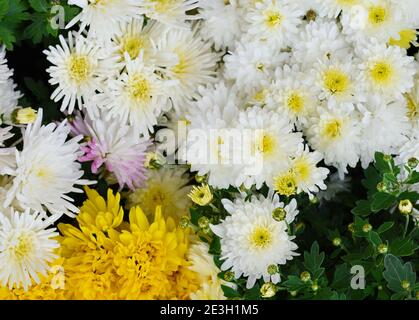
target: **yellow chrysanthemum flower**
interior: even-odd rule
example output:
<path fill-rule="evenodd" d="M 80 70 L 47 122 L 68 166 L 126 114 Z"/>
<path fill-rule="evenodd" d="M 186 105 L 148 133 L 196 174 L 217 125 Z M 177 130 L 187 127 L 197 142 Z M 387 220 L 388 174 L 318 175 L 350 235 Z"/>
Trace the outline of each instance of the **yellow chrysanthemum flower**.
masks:
<path fill-rule="evenodd" d="M 198 277 L 187 269 L 189 263 L 186 258 L 189 245 L 189 230 L 178 227 L 173 218 L 169 217 L 164 217 L 160 206 L 156 208 L 154 220 L 150 221 L 140 207 L 133 207 L 129 213 L 129 223 L 122 223 L 123 211 L 119 204 L 120 197 L 118 193 L 115 197 L 109 190 L 107 202 L 96 192 L 86 188 L 88 199 L 84 204 L 78 217 L 79 228 L 69 225 L 58 225 L 63 236 L 60 239 L 66 274 L 66 293 L 68 298 L 77 299 L 183 299 L 189 297 L 190 293 L 196 291 L 198 287 Z"/>

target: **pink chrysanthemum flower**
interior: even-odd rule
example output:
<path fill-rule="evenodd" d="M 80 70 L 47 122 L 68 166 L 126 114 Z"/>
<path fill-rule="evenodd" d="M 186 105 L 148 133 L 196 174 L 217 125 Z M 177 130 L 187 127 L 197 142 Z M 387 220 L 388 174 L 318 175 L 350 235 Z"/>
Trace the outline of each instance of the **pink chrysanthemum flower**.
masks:
<path fill-rule="evenodd" d="M 146 167 L 145 169 L 146 154 L 151 144 L 151 142 L 135 133 L 132 127 L 124 125 L 113 119 L 109 121 L 103 120 L 107 117 L 102 117 L 92 120 L 88 118 L 82 119 L 79 115 L 72 123 L 72 132 L 79 134 L 84 134 L 89 140 L 81 148 L 83 154 L 78 161 L 85 162 L 92 161 L 91 168 L 93 174 L 97 174 L 104 164 L 107 171 L 113 173 L 119 184 L 121 189 L 125 186 L 131 189 L 135 189 L 144 185 L 146 178 Z"/>

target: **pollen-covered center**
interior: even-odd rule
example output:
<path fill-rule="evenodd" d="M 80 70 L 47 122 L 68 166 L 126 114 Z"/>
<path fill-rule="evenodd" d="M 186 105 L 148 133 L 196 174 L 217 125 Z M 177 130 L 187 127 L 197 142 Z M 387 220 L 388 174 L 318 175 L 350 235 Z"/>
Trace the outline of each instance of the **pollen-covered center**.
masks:
<path fill-rule="evenodd" d="M 348 88 L 350 84 L 350 80 L 348 76 L 343 71 L 336 69 L 331 69 L 324 72 L 323 77 L 324 87 L 332 94 L 341 94 L 345 92 Z"/>
<path fill-rule="evenodd" d="M 386 22 L 389 16 L 388 10 L 385 7 L 381 6 L 372 6 L 369 10 L 368 15 L 368 19 L 371 24 L 375 26 L 378 26 Z"/>
<path fill-rule="evenodd" d="M 342 132 L 342 121 L 338 119 L 334 119 L 325 123 L 323 127 L 323 135 L 329 138 L 330 139 L 335 139 L 341 136 Z"/>
<path fill-rule="evenodd" d="M 293 168 L 296 178 L 300 181 L 307 181 L 309 178 L 311 174 L 311 166 L 309 162 L 306 159 L 302 158 L 298 160 L 297 160 L 294 165 Z"/>
<path fill-rule="evenodd" d="M 418 114 L 418 104 L 413 98 L 411 94 L 406 94 L 405 96 L 407 104 L 407 115 L 411 120 L 415 119 Z"/>
<path fill-rule="evenodd" d="M 140 51 L 144 46 L 143 40 L 141 38 L 132 36 L 126 36 L 122 39 L 121 44 L 121 48 L 122 54 L 126 51 L 129 55 L 131 59 L 135 59 L 139 56 L 140 52 Z"/>
<path fill-rule="evenodd" d="M 73 54 L 70 58 L 68 65 L 68 71 L 71 79 L 79 83 L 86 81 L 90 74 L 90 70 L 91 68 L 89 60 L 87 56 Z"/>
<path fill-rule="evenodd" d="M 282 14 L 278 11 L 272 10 L 268 10 L 265 15 L 265 21 L 268 27 L 272 28 L 281 25 L 283 18 Z"/>
<path fill-rule="evenodd" d="M 12 256 L 18 261 L 23 259 L 28 256 L 28 255 L 32 250 L 33 252 L 34 244 L 33 240 L 31 236 L 27 234 L 22 234 L 17 237 L 17 238 L 15 243 L 11 243 L 8 245 L 10 245 L 9 249 Z"/>
<path fill-rule="evenodd" d="M 140 102 L 146 102 L 150 99 L 151 93 L 151 89 L 149 81 L 146 79 L 140 74 L 136 74 L 130 78 L 128 82 L 128 91 L 132 99 L 133 99 Z"/>
<path fill-rule="evenodd" d="M 273 153 L 274 153 L 276 142 L 275 138 L 271 135 L 267 134 L 264 134 L 261 139 L 259 147 L 259 151 L 265 155 L 269 155 Z"/>
<path fill-rule="evenodd" d="M 380 61 L 376 63 L 371 67 L 370 71 L 370 75 L 374 82 L 383 85 L 389 84 L 391 81 L 394 73 L 391 64 L 386 61 Z"/>
<path fill-rule="evenodd" d="M 272 232 L 268 228 L 263 226 L 259 226 L 254 229 L 250 236 L 250 242 L 253 247 L 259 249 L 264 249 L 271 245 L 271 244 L 273 240 Z"/>
<path fill-rule="evenodd" d="M 302 111 L 303 110 L 305 101 L 303 96 L 299 93 L 297 92 L 293 92 L 289 94 L 287 101 L 287 105 L 290 110 L 294 113 L 298 113 Z"/>

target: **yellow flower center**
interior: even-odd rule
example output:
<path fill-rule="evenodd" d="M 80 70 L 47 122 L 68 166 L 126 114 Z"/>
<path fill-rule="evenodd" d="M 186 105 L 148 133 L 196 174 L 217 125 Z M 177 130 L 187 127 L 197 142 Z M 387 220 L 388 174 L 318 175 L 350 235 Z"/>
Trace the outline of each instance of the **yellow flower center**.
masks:
<path fill-rule="evenodd" d="M 274 137 L 270 135 L 266 134 L 264 134 L 262 138 L 258 150 L 265 155 L 269 155 L 273 153 L 275 149 L 276 143 L 276 141 Z"/>
<path fill-rule="evenodd" d="M 154 7 L 157 12 L 161 13 L 166 12 L 170 9 L 173 8 L 174 5 L 178 5 L 176 0 L 154 0 L 155 5 Z"/>
<path fill-rule="evenodd" d="M 384 61 L 379 61 L 374 64 L 370 70 L 370 75 L 374 82 L 378 83 L 379 84 L 388 84 L 390 83 L 393 76 L 393 69 L 391 65 L 388 62 Z"/>
<path fill-rule="evenodd" d="M 91 68 L 89 60 L 87 56 L 73 54 L 70 58 L 68 66 L 68 71 L 71 79 L 75 81 L 80 84 L 81 83 L 85 81 L 86 81 L 90 74 L 90 70 Z"/>
<path fill-rule="evenodd" d="M 381 6 L 372 6 L 369 10 L 368 15 L 368 19 L 371 24 L 375 26 L 378 26 L 382 24 L 387 20 L 389 15 L 387 10 L 385 7 Z"/>
<path fill-rule="evenodd" d="M 261 103 L 263 103 L 265 99 L 266 95 L 266 90 L 264 89 L 260 89 L 262 90 L 257 91 L 255 94 L 253 99 L 258 102 Z"/>
<path fill-rule="evenodd" d="M 296 185 L 295 176 L 292 172 L 288 172 L 288 173 L 279 176 L 274 179 L 274 189 L 281 195 L 290 196 L 294 194 L 296 190 Z"/>
<path fill-rule="evenodd" d="M 127 36 L 122 39 L 121 44 L 121 53 L 127 52 L 131 58 L 132 59 L 134 59 L 138 57 L 140 53 L 140 50 L 144 47 L 144 43 L 142 39 L 138 37 L 128 36 Z"/>
<path fill-rule="evenodd" d="M 325 88 L 331 93 L 334 94 L 341 94 L 347 90 L 350 84 L 350 80 L 346 74 L 340 70 L 336 69 L 330 69 L 324 73 L 323 78 Z"/>
<path fill-rule="evenodd" d="M 306 181 L 310 178 L 311 172 L 311 166 L 309 162 L 306 159 L 302 158 L 296 161 L 293 167 L 293 170 L 295 174 L 296 178 L 296 180 L 301 181 Z"/>
<path fill-rule="evenodd" d="M 295 113 L 298 113 L 302 111 L 304 107 L 304 97 L 297 92 L 292 92 L 288 97 L 287 101 L 287 105 L 290 110 Z"/>
<path fill-rule="evenodd" d="M 356 4 L 360 1 L 358 0 L 337 0 L 337 3 L 342 6 L 348 6 Z"/>
<path fill-rule="evenodd" d="M 143 102 L 147 102 L 150 98 L 151 94 L 151 90 L 150 85 L 147 79 L 145 79 L 142 75 L 138 74 L 136 74 L 130 78 L 128 82 L 128 91 L 130 95 L 134 100 Z"/>
<path fill-rule="evenodd" d="M 15 257 L 19 260 L 21 260 L 25 258 L 33 249 L 33 239 L 27 235 L 22 235 L 18 238 L 18 242 L 16 246 L 11 248 Z"/>
<path fill-rule="evenodd" d="M 271 231 L 266 227 L 256 227 L 250 236 L 250 242 L 252 246 L 258 249 L 264 249 L 271 245 L 273 239 Z"/>
<path fill-rule="evenodd" d="M 265 23 L 266 21 L 267 26 L 271 28 L 279 26 L 282 22 L 283 21 L 283 17 L 279 11 L 269 10 L 266 14 Z"/>
<path fill-rule="evenodd" d="M 331 139 L 335 139 L 341 136 L 342 125 L 342 121 L 337 119 L 333 119 L 335 120 L 328 121 L 328 122 L 324 124 L 323 131 L 323 135 Z"/>

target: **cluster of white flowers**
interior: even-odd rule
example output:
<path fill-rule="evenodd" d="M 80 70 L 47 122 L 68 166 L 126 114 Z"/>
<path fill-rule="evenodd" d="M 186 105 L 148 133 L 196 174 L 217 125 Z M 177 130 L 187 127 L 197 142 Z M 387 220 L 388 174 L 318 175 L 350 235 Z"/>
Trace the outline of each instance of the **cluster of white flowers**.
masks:
<path fill-rule="evenodd" d="M 242 191 L 257 192 L 267 185 L 269 194 L 222 201 L 228 215 L 220 224 L 209 227 L 221 240 L 222 271 L 232 270 L 236 278 L 247 277 L 247 287 L 252 288 L 258 279 L 279 283 L 279 267 L 298 254 L 290 226 L 298 213 L 296 200 L 288 198 L 302 193 L 327 199 L 345 188 L 345 174 L 360 163 L 365 168 L 371 163 L 377 151 L 398 156 L 400 163 L 419 155 L 419 62 L 406 49 L 416 44 L 419 17 L 416 0 L 75 0 L 68 0 L 69 4 L 78 6 L 81 12 L 69 23 L 67 36 L 59 35 L 59 43 L 45 50 L 53 101 L 61 104 L 61 110 L 68 118 L 61 123 L 42 124 L 42 109 L 16 113 L 20 94 L 11 78 L 14 72 L 8 68 L 4 49 L 0 48 L 0 114 L 4 124 L 30 124 L 23 130 L 23 140 L 0 150 L 0 197 L 2 205 L 0 216 L 0 283 L 11 287 L 28 287 L 54 258 L 56 232 L 49 226 L 64 214 L 74 216 L 78 211 L 69 193 L 82 192 L 78 186 L 92 183 L 84 179 L 80 162 L 91 162 L 91 172 L 132 190 L 128 203 L 135 204 L 139 200 L 154 206 L 154 195 L 170 194 L 179 201 L 159 200 L 170 206 L 165 212 L 180 211 L 185 212 L 190 200 L 185 197 L 190 190 L 184 169 L 173 175 L 165 171 L 147 176 L 148 153 L 158 130 L 176 129 L 185 125 L 185 137 L 176 132 L 178 160 L 186 162 L 192 172 L 205 177 L 212 188 L 238 187 Z M 195 269 L 203 269 L 202 276 L 215 284 L 198 292 L 201 297 L 211 291 L 220 296 L 217 268 L 208 262 L 205 247 L 195 248 Z M 0 129 L 0 146 L 13 137 L 12 126 Z M 327 193 L 325 182 L 330 172 L 326 166 L 336 172 L 331 180 L 337 187 Z M 136 189 L 148 183 L 150 192 Z M 170 184 L 161 189 L 163 175 Z M 288 200 L 281 202 L 279 196 L 286 196 Z"/>

